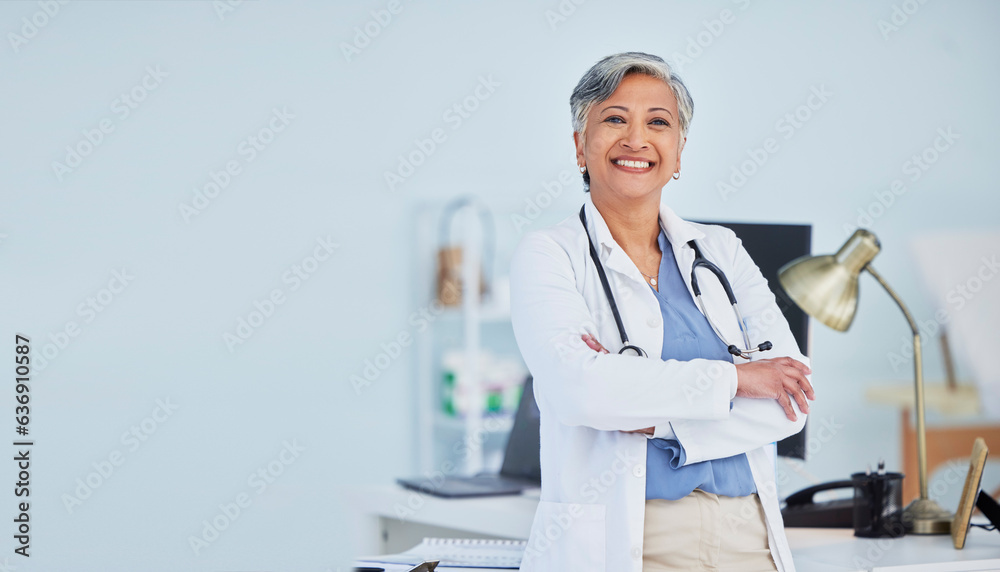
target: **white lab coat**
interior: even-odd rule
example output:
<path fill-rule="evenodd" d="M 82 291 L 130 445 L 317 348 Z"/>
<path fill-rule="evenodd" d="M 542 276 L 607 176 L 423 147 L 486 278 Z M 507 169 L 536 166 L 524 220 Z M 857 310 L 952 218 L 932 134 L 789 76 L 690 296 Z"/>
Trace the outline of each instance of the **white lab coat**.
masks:
<path fill-rule="evenodd" d="M 540 437 L 542 477 L 541 495 L 521 571 L 641 571 L 645 498 L 646 436 L 622 431 L 654 426 L 656 437 L 677 437 L 685 448 L 688 464 L 746 453 L 766 519 L 770 550 L 779 571 L 795 571 L 780 515 L 775 479 L 775 441 L 801 431 L 806 418 L 793 403 L 798 419 L 790 422 L 775 400 L 735 398 L 736 370 L 732 363 L 699 359 L 686 362 L 660 360 L 663 331 L 658 301 L 633 262 L 612 237 L 606 223 L 589 198 L 585 207 L 591 234 L 614 293 L 630 342 L 646 350 L 650 359 L 616 354 L 622 343 L 589 251 L 588 240 L 577 213 L 555 226 L 526 234 L 515 251 L 511 268 L 512 321 L 518 346 L 534 378 L 534 394 L 541 413 Z M 774 348 L 754 359 L 790 356 L 806 364 L 766 282 L 734 233 L 726 228 L 685 222 L 666 206 L 661 206 L 660 220 L 687 286 L 695 253 L 687 243 L 695 238 L 704 256 L 723 270 L 733 287 L 754 344 L 770 339 Z M 743 347 L 738 323 L 722 287 L 710 273 L 699 271 L 699 282 L 706 308 L 728 342 Z M 585 332 L 594 335 L 611 353 L 598 355 L 579 339 Z"/>

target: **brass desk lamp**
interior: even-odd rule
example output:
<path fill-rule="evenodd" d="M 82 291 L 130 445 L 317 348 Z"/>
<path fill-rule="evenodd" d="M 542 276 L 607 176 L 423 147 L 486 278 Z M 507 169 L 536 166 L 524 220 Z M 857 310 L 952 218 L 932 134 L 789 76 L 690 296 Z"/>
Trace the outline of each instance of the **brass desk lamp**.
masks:
<path fill-rule="evenodd" d="M 904 523 L 911 532 L 918 534 L 949 534 L 952 515 L 928 497 L 926 466 L 926 444 L 921 343 L 917 324 L 899 297 L 870 264 L 880 250 L 880 244 L 876 236 L 867 230 L 858 229 L 834 255 L 804 256 L 792 261 L 781 268 L 778 275 L 781 285 L 796 304 L 806 313 L 837 331 L 846 331 L 852 323 L 857 307 L 859 274 L 865 269 L 883 286 L 905 315 L 913 335 L 920 496 L 907 507 L 903 514 Z"/>

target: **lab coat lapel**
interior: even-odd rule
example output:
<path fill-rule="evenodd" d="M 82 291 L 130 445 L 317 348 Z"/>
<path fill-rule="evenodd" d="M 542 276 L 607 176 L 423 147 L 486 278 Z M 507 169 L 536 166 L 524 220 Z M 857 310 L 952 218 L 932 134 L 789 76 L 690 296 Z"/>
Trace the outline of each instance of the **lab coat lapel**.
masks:
<path fill-rule="evenodd" d="M 690 281 L 691 271 L 695 258 L 695 252 L 689 244 L 691 240 L 703 239 L 706 235 L 700 229 L 676 215 L 668 206 L 661 204 L 660 209 L 660 224 L 670 243 L 682 278 L 693 300 L 694 296 Z"/>
<path fill-rule="evenodd" d="M 709 237 L 697 226 L 679 217 L 668 206 L 660 204 L 660 224 L 670 242 L 683 280 L 689 292 L 699 309 L 690 281 L 691 271 L 695 258 L 694 249 L 687 243 L 696 239 L 705 258 L 715 263 L 728 275 L 729 265 L 721 260 L 713 260 L 712 254 L 718 249 L 712 243 L 718 236 Z M 616 280 L 611 271 L 645 287 L 638 288 L 641 299 L 646 299 L 650 308 L 656 308 L 655 301 L 638 269 L 622 248 L 615 242 L 606 223 L 588 195 L 585 207 L 589 229 L 614 289 Z M 708 313 L 725 338 L 723 342 L 743 347 L 742 333 L 721 283 L 708 270 L 700 270 L 698 274 L 702 297 Z M 626 325 L 633 342 L 647 337 L 644 330 L 628 329 L 631 312 L 621 308 L 623 304 L 632 310 L 627 291 L 623 290 L 616 295 Z M 662 344 L 662 329 L 656 329 L 657 336 L 652 334 L 648 340 L 642 339 L 643 343 L 653 344 L 658 337 Z M 641 311 L 641 307 L 635 307 L 634 311 Z"/>
<path fill-rule="evenodd" d="M 630 343 L 638 346 L 648 353 L 649 357 L 657 357 L 661 354 L 663 330 L 662 323 L 655 318 L 659 313 L 655 296 L 635 265 L 625 252 L 614 240 L 606 223 L 588 196 L 585 206 L 589 229 L 608 277 Z M 621 347 L 617 330 L 613 340 L 602 341 L 612 352 Z M 613 329 L 614 323 L 609 309 L 607 319 Z"/>
<path fill-rule="evenodd" d="M 589 195 L 585 207 L 589 226 L 600 258 L 607 271 L 615 271 L 633 280 L 641 283 L 645 282 L 635 265 L 625 252 L 615 241 L 604 219 L 594 205 Z"/>
<path fill-rule="evenodd" d="M 712 237 L 708 237 L 701 229 L 676 215 L 668 206 L 661 204 L 660 211 L 661 225 L 670 242 L 682 278 L 699 311 L 703 311 L 695 297 L 691 282 L 691 274 L 696 254 L 688 242 L 696 240 L 705 258 L 716 264 L 728 275 L 728 264 L 712 259 L 712 251 L 716 250 L 711 243 Z M 708 270 L 699 270 L 698 277 L 703 300 L 708 313 L 725 338 L 724 343 L 743 347 L 742 336 L 739 326 L 720 281 Z"/>

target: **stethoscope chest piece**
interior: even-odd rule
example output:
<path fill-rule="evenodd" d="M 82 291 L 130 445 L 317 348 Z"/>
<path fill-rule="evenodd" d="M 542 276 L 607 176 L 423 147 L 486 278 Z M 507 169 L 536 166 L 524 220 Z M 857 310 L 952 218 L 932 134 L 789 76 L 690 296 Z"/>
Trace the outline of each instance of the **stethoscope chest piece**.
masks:
<path fill-rule="evenodd" d="M 627 343 L 627 339 L 625 344 L 618 352 L 619 355 L 626 355 L 627 352 L 633 352 L 636 356 L 641 357 L 648 357 L 647 353 L 641 348 L 633 344 Z"/>

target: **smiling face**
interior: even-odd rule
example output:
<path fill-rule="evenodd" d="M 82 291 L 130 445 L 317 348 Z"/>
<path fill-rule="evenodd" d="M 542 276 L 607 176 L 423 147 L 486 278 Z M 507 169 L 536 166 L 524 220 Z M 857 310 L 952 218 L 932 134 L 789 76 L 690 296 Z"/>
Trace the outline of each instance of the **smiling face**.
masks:
<path fill-rule="evenodd" d="M 590 178 L 591 194 L 621 200 L 646 198 L 654 194 L 658 198 L 660 190 L 681 167 L 680 158 L 684 140 L 681 134 L 677 102 L 672 90 L 665 82 L 650 76 L 639 74 L 627 75 L 609 99 L 595 104 L 588 113 L 584 138 L 574 132 L 578 165 L 586 165 Z"/>

